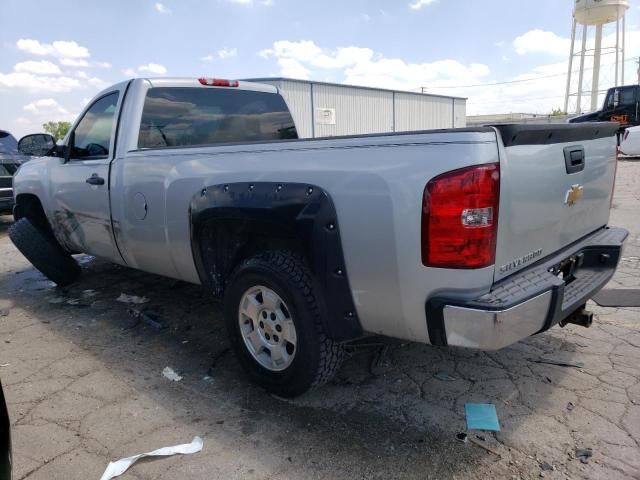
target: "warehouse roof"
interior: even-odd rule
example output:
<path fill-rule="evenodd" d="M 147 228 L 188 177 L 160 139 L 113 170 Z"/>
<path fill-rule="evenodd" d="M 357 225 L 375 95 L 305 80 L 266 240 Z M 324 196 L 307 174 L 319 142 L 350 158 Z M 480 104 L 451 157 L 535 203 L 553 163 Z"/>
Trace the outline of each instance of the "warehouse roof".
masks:
<path fill-rule="evenodd" d="M 435 97 L 452 99 L 467 100 L 467 97 L 450 96 L 428 93 L 417 92 L 402 90 L 397 90 L 355 85 L 319 81 L 295 79 L 283 77 L 262 77 L 260 78 L 247 78 L 242 80 L 255 82 L 276 81 L 284 81 L 301 83 L 310 84 L 331 86 L 351 88 L 369 90 L 390 92 Z"/>

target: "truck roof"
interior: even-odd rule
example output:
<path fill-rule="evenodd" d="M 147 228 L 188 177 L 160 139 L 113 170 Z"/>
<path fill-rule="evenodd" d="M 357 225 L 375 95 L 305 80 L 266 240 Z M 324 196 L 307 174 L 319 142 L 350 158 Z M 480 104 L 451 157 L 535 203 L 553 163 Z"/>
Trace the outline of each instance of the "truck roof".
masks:
<path fill-rule="evenodd" d="M 243 90 L 249 90 L 270 93 L 278 93 L 278 89 L 271 85 L 254 82 L 239 80 L 237 87 L 219 87 L 205 86 L 200 83 L 196 77 L 170 77 L 166 78 L 142 78 L 147 81 L 154 87 L 187 87 L 210 88 L 233 88 Z M 219 77 L 203 77 L 208 79 L 217 78 Z"/>

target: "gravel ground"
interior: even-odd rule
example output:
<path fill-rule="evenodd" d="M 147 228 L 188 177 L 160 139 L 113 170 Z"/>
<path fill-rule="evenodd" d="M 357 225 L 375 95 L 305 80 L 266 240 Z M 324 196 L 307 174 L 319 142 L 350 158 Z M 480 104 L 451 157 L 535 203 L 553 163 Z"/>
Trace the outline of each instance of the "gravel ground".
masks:
<path fill-rule="evenodd" d="M 159 479 L 460 478 L 573 478 L 640 479 L 640 308 L 593 308 L 597 315 L 592 328 L 558 327 L 498 352 L 488 353 L 432 347 L 374 338 L 350 349 L 352 354 L 333 383 L 293 401 L 281 401 L 248 384 L 228 346 L 223 332 L 219 306 L 197 287 L 82 257 L 83 277 L 73 288 L 58 289 L 36 272 L 14 248 L 6 235 L 12 217 L 0 217 L 0 371 L 12 420 L 16 479 L 98 479 L 109 461 L 164 446 L 188 442 L 197 434 L 205 440 L 202 453 L 137 463 L 122 479 Z M 631 230 L 621 267 L 608 288 L 640 288 L 640 162 L 620 162 L 611 224 Z M 469 401 L 495 404 L 503 431 L 496 433 L 469 432 L 473 442 L 459 443 L 454 436 L 465 429 L 464 404 Z M 149 303 L 134 306 L 115 300 L 123 293 L 148 297 Z M 536 363 L 542 357 L 582 364 L 580 368 Z M 168 365 L 184 378 L 172 383 L 160 373 Z M 593 456 L 584 464 L 574 454 L 580 448 L 592 448 Z"/>

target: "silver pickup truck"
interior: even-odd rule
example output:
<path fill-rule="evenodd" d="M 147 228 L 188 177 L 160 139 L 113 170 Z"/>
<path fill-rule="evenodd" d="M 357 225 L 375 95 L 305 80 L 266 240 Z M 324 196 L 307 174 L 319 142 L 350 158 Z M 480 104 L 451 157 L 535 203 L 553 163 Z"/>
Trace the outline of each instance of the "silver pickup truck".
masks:
<path fill-rule="evenodd" d="M 288 106 L 275 87 L 250 82 L 203 79 L 134 79 L 106 89 L 90 102 L 60 146 L 22 166 L 15 178 L 15 221 L 9 233 L 15 245 L 42 273 L 61 286 L 73 282 L 81 272 L 72 255 L 83 252 L 136 269 L 199 284 L 224 301 L 224 317 L 230 341 L 251 379 L 278 395 L 295 396 L 330 379 L 341 363 L 344 343 L 373 333 L 419 342 L 487 350 L 498 349 L 560 324 L 573 323 L 589 327 L 591 317 L 584 303 L 613 276 L 627 231 L 607 226 L 615 179 L 617 123 L 594 123 L 578 125 L 517 125 L 299 140 Z"/>

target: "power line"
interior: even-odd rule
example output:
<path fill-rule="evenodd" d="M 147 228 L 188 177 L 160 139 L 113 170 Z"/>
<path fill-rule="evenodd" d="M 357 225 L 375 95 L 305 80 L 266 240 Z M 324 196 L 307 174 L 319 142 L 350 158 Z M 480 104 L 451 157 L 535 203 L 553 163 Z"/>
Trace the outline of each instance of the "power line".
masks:
<path fill-rule="evenodd" d="M 440 86 L 420 87 L 423 94 L 427 88 L 432 90 L 437 89 L 471 88 L 478 87 L 495 86 L 528 82 L 530 82 L 548 78 L 562 77 L 566 77 L 568 73 L 559 73 L 557 74 L 553 74 L 535 77 L 533 78 L 516 80 L 497 82 L 488 83 L 480 84 L 462 85 L 446 86 Z M 615 64 L 607 64 L 602 67 L 615 66 Z M 585 71 L 589 70 L 593 70 L 592 66 L 591 68 L 584 68 Z M 629 59 L 624 62 L 636 61 L 633 59 Z M 579 73 L 578 71 L 574 71 L 571 73 Z"/>

